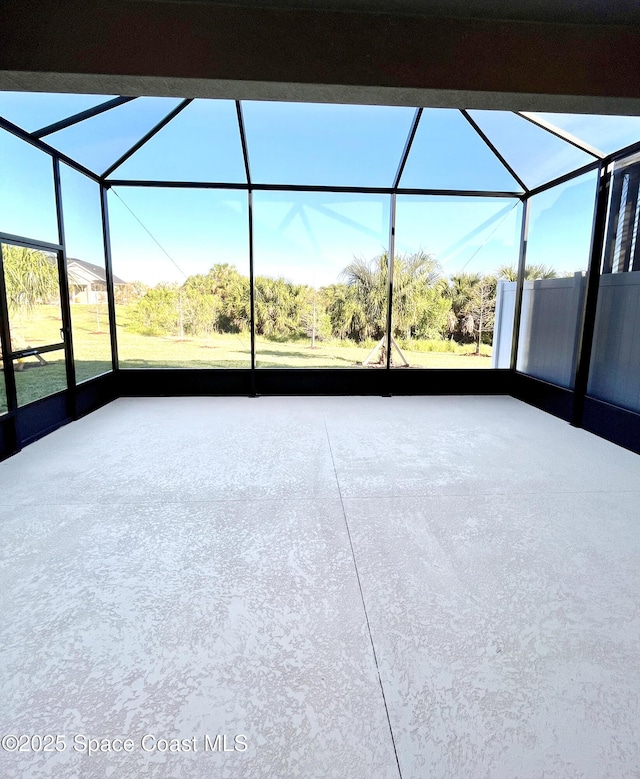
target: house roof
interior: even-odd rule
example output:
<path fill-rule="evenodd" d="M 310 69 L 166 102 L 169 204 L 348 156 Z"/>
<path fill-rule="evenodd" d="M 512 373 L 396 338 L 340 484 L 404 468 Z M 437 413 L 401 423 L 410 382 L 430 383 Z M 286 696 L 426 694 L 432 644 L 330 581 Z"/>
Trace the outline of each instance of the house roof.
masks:
<path fill-rule="evenodd" d="M 68 275 L 71 282 L 78 284 L 99 283 L 106 284 L 105 268 L 76 258 L 69 258 L 67 262 Z M 113 274 L 113 282 L 115 286 L 127 284 L 126 282 Z"/>

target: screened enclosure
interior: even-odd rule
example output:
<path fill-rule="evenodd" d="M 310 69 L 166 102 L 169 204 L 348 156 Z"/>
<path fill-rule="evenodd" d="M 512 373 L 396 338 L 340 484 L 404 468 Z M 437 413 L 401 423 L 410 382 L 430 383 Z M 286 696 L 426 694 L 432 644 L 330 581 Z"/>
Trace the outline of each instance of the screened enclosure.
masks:
<path fill-rule="evenodd" d="M 0 380 L 1 450 L 5 454 L 120 394 L 403 393 L 509 392 L 611 438 L 612 424 L 620 443 L 638 449 L 633 426 L 640 411 L 640 198 L 640 118 L 433 108 L 0 92 L 0 303 L 2 370 Z"/>

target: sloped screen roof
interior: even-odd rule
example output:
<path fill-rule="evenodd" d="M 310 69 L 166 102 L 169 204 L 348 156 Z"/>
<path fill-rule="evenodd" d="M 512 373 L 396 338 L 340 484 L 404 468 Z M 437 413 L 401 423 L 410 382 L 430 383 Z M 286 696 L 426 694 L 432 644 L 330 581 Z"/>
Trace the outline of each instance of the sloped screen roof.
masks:
<path fill-rule="evenodd" d="M 208 183 L 217 185 L 339 188 L 499 193 L 515 196 L 598 162 L 605 155 L 640 141 L 640 118 L 494 111 L 372 106 L 140 97 L 136 98 L 88 95 L 65 95 L 0 92 L 0 113 L 7 129 L 20 128 L 107 181 Z"/>

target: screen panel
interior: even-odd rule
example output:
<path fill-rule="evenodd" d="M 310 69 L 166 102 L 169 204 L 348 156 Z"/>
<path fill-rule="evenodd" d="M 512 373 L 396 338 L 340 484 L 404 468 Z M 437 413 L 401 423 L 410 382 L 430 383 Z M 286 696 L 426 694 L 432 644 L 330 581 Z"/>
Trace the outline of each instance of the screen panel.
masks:
<path fill-rule="evenodd" d="M 66 363 L 63 339 L 63 326 L 57 254 L 42 250 L 3 243 L 1 247 L 2 267 L 9 319 L 9 332 L 17 395 L 18 406 L 22 406 L 67 388 Z"/>
<path fill-rule="evenodd" d="M 400 188 L 441 189 L 475 191 L 491 191 L 520 192 L 522 188 L 460 111 L 452 109 L 424 109 L 407 160 L 400 182 Z"/>
<path fill-rule="evenodd" d="M 173 109 L 180 101 L 175 98 L 140 97 L 52 134 L 47 137 L 47 143 L 96 173 L 101 174 L 124 154 Z"/>
<path fill-rule="evenodd" d="M 416 109 L 376 106 L 257 102 L 250 101 L 242 103 L 253 183 L 266 184 L 287 184 L 376 187 L 392 187 Z"/>
<path fill-rule="evenodd" d="M 121 368 L 208 368 L 215 367 L 246 368 L 250 366 L 250 317 L 248 211 L 247 193 L 240 191 L 120 187 L 109 191 L 109 210 L 113 267 L 119 282 L 115 289 L 119 364 Z"/>
<path fill-rule="evenodd" d="M 115 96 L 104 95 L 90 95 L 57 93 L 9 92 L 0 92 L 0 115 L 16 125 L 31 133 L 41 129 L 86 110 L 107 102 Z"/>
<path fill-rule="evenodd" d="M 198 99 L 193 101 L 110 175 L 115 179 L 162 181 L 246 183 L 246 176 L 235 103 L 228 100 L 210 100 Z"/>
<path fill-rule="evenodd" d="M 510 111 L 472 110 L 470 114 L 524 182 L 530 188 L 536 187 L 590 163 L 596 162 L 596 158 Z"/>
<path fill-rule="evenodd" d="M 104 246 L 99 185 L 62 163 L 61 168 L 61 185 L 67 259 L 67 266 L 76 382 L 80 383 L 112 370 L 110 327 L 108 309 Z M 122 281 L 116 276 L 113 283 L 118 286 Z"/>
<path fill-rule="evenodd" d="M 640 164 L 637 155 L 617 163 L 612 181 L 607 230 L 599 286 L 588 387 L 588 394 L 595 398 L 635 412 L 640 412 L 640 242 L 638 238 L 640 231 Z"/>
<path fill-rule="evenodd" d="M 387 314 L 389 207 L 389 196 L 325 193 L 256 192 L 254 196 L 255 305 L 256 317 L 256 366 L 263 367 L 314 368 L 331 367 L 351 368 L 361 366 L 385 333 Z M 374 354 L 367 365 L 378 365 L 379 354 Z"/>
<path fill-rule="evenodd" d="M 59 242 L 52 159 L 49 155 L 0 128 L 0 232 L 40 241 L 57 244 Z"/>
<path fill-rule="evenodd" d="M 393 333 L 396 343 L 392 345 L 392 363 L 393 367 L 470 369 L 503 367 L 511 346 L 511 336 L 505 317 L 501 286 L 498 282 L 501 268 L 515 263 L 518 255 L 521 212 L 519 201 L 501 198 L 402 196 L 397 197 L 393 316 Z"/>
<path fill-rule="evenodd" d="M 640 141 L 640 117 L 634 116 L 605 116 L 578 114 L 541 113 L 532 113 L 531 116 L 538 117 L 567 132 L 604 153 L 609 154 Z"/>
<path fill-rule="evenodd" d="M 573 387 L 574 383 L 586 288 L 586 273 L 589 263 L 596 190 L 598 179 L 595 171 L 531 197 L 526 261 L 518 349 L 517 370 L 532 376 L 569 389 Z"/>

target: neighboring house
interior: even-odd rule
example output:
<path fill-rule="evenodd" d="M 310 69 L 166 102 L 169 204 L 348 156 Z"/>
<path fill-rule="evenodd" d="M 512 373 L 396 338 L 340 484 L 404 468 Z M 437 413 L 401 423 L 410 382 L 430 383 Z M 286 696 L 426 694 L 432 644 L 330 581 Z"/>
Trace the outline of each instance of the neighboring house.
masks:
<path fill-rule="evenodd" d="M 70 257 L 67 262 L 70 298 L 70 303 L 90 304 L 107 302 L 105 269 L 103 267 Z M 114 274 L 113 279 L 114 287 L 123 286 L 127 283 Z"/>

